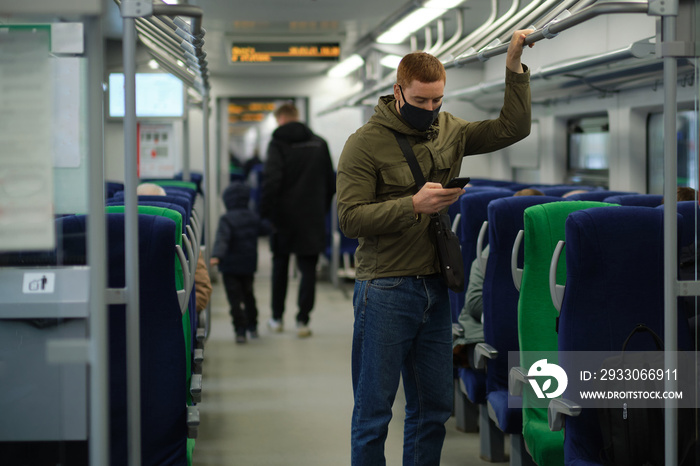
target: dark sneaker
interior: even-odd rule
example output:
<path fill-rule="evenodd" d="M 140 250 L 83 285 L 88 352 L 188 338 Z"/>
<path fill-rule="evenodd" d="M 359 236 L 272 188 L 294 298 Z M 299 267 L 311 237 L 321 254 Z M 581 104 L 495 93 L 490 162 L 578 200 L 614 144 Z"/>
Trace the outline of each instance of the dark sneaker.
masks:
<path fill-rule="evenodd" d="M 258 329 L 249 329 L 248 332 L 249 337 L 252 339 L 257 339 L 259 338 L 259 334 L 257 330 Z"/>
<path fill-rule="evenodd" d="M 235 338 L 235 342 L 238 344 L 243 344 L 247 342 L 247 339 L 245 334 L 237 334 Z"/>

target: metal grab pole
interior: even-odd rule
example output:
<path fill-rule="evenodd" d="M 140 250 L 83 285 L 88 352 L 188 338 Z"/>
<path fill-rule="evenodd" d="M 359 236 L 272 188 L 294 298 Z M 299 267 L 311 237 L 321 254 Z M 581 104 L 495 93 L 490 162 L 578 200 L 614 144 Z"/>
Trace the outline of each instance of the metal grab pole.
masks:
<path fill-rule="evenodd" d="M 677 153 L 676 125 L 677 107 L 677 59 L 672 56 L 664 56 L 663 82 L 664 86 L 664 241 L 664 336 L 665 348 L 664 361 L 667 368 L 677 368 L 677 288 L 676 271 L 678 266 L 677 253 Z M 664 402 L 665 410 L 665 465 L 676 466 L 678 462 L 677 442 L 678 436 L 677 413 L 677 401 L 668 399 Z M 676 16 L 662 16 L 661 43 L 673 43 L 676 39 Z M 670 379 L 665 381 L 665 391 L 675 391 L 678 383 Z"/>
<path fill-rule="evenodd" d="M 202 182 L 204 197 L 204 216 L 202 229 L 205 234 L 206 245 L 210 243 L 206 239 L 209 234 L 210 202 L 210 198 L 214 190 L 209 188 L 216 186 L 216 183 L 210 183 L 209 139 L 209 88 L 205 87 L 202 93 L 202 101 L 203 151 L 203 177 Z M 206 306 L 205 338 L 209 335 L 211 323 L 211 306 Z M 204 248 L 204 259 L 207 269 L 207 274 L 209 267 L 209 248 Z"/>
<path fill-rule="evenodd" d="M 140 358 L 139 291 L 139 258 L 137 189 L 138 175 L 136 147 L 137 143 L 135 97 L 135 63 L 136 31 L 134 18 L 123 18 L 123 54 L 125 102 L 124 130 L 125 146 L 125 269 L 127 298 L 126 315 L 127 401 L 128 411 L 127 420 L 129 465 L 137 466 L 141 464 Z"/>
<path fill-rule="evenodd" d="M 91 465 L 103 465 L 109 463 L 109 397 L 108 321 L 105 294 L 107 283 L 106 218 L 104 207 L 104 168 L 102 91 L 103 71 L 103 41 L 101 21 L 98 17 L 88 17 L 85 21 L 85 46 L 88 69 L 87 81 L 88 85 L 88 137 L 89 155 L 87 159 L 89 179 L 87 238 L 88 264 L 90 269 L 89 288 L 89 375 L 90 379 L 89 418 L 89 461 Z"/>
<path fill-rule="evenodd" d="M 189 134 L 189 106 L 187 102 L 188 98 L 185 94 L 185 100 L 183 124 L 182 153 L 182 177 L 183 181 L 191 181 L 190 166 L 190 149 L 189 145 L 190 141 Z"/>

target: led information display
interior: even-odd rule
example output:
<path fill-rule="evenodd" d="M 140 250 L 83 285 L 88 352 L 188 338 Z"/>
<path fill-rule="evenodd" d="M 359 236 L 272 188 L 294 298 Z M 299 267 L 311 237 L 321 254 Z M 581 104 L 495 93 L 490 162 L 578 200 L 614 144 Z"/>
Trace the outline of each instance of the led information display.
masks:
<path fill-rule="evenodd" d="M 340 54 L 340 48 L 338 43 L 307 44 L 271 43 L 233 43 L 231 49 L 231 61 L 234 63 L 249 63 L 303 61 L 337 61 Z"/>

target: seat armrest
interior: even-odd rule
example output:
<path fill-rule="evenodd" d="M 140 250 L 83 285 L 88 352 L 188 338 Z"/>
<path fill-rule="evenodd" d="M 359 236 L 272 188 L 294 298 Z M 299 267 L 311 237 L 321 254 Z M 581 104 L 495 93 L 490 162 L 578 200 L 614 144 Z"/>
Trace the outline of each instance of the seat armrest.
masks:
<path fill-rule="evenodd" d="M 202 368 L 204 356 L 204 348 L 195 348 L 194 351 L 193 361 L 194 365 L 192 369 L 193 374 L 202 374 Z"/>
<path fill-rule="evenodd" d="M 474 353 L 474 368 L 479 369 L 484 369 L 486 365 L 485 359 L 494 359 L 498 356 L 498 352 L 495 348 L 490 345 L 486 343 L 479 343 L 475 346 Z"/>
<path fill-rule="evenodd" d="M 564 416 L 571 416 L 569 417 L 578 416 L 581 412 L 583 407 L 571 401 L 562 398 L 560 399 L 551 399 L 548 406 L 548 423 L 551 431 L 560 431 L 564 426 Z"/>
<path fill-rule="evenodd" d="M 206 332 L 205 328 L 202 327 L 198 327 L 196 331 L 196 338 L 197 342 L 202 342 L 205 340 L 206 336 Z"/>
<path fill-rule="evenodd" d="M 509 394 L 512 396 L 522 396 L 523 386 L 527 381 L 527 375 L 521 366 L 512 367 L 509 373 L 508 388 Z"/>
<path fill-rule="evenodd" d="M 560 314 L 563 301 L 565 286 L 556 284 L 556 278 L 557 268 L 561 254 L 565 246 L 565 241 L 560 240 L 555 248 L 550 264 L 549 281 L 550 295 L 554 306 Z"/>
<path fill-rule="evenodd" d="M 189 438 L 196 439 L 198 435 L 198 428 L 200 424 L 200 415 L 199 410 L 197 406 L 187 406 L 187 437 Z"/>
<path fill-rule="evenodd" d="M 202 392 L 202 374 L 192 374 L 191 378 L 190 389 L 190 393 L 194 402 L 197 403 L 201 402 Z"/>

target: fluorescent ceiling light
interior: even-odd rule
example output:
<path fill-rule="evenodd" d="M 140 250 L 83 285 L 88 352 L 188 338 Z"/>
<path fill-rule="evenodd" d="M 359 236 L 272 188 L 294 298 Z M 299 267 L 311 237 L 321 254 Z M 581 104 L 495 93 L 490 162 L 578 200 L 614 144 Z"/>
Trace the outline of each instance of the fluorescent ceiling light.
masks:
<path fill-rule="evenodd" d="M 353 54 L 329 69 L 327 76 L 337 78 L 346 76 L 360 67 L 364 64 L 364 60 L 358 54 Z"/>
<path fill-rule="evenodd" d="M 151 58 L 148 62 L 148 67 L 151 69 L 155 70 L 159 68 L 159 66 L 156 60 L 152 59 Z"/>
<path fill-rule="evenodd" d="M 389 55 L 385 55 L 385 56 L 381 58 L 380 63 L 382 66 L 394 69 L 397 69 L 402 58 L 401 56 L 391 54 Z"/>
<path fill-rule="evenodd" d="M 378 37 L 376 41 L 383 44 L 399 44 L 405 41 L 408 36 L 422 27 L 445 14 L 450 9 L 462 3 L 464 0 L 428 0 L 422 7 L 415 10 L 395 24 L 385 32 Z"/>

